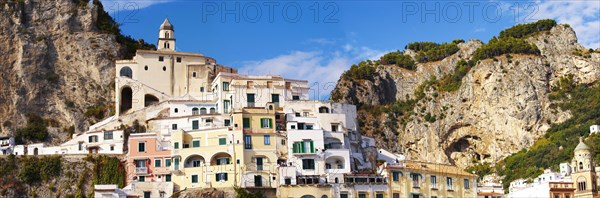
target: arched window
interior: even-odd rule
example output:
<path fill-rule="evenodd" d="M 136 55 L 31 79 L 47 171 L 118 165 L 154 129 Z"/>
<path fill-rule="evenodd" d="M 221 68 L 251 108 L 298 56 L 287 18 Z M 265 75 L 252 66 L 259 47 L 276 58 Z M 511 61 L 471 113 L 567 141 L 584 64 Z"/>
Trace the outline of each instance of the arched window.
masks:
<path fill-rule="evenodd" d="M 579 167 L 580 171 L 583 170 L 583 163 L 581 162 L 579 162 Z"/>
<path fill-rule="evenodd" d="M 170 38 L 169 32 L 165 32 L 165 38 Z"/>
<path fill-rule="evenodd" d="M 214 108 L 210 108 L 210 114 L 212 114 L 216 113 L 216 109 Z"/>
<path fill-rule="evenodd" d="M 132 95 L 133 93 L 131 88 L 129 87 L 124 87 L 121 92 L 120 113 L 123 113 L 128 110 L 132 108 Z"/>
<path fill-rule="evenodd" d="M 199 109 L 195 107 L 192 109 L 192 115 L 196 115 L 199 114 Z"/>
<path fill-rule="evenodd" d="M 329 113 L 329 108 L 325 107 L 320 107 L 319 109 L 319 113 Z"/>
<path fill-rule="evenodd" d="M 207 114 L 207 109 L 203 107 L 203 108 L 200 109 L 200 114 Z"/>
<path fill-rule="evenodd" d="M 122 68 L 121 69 L 119 73 L 121 74 L 118 76 L 123 76 L 125 77 L 132 78 L 132 69 L 130 67 L 126 66 Z"/>

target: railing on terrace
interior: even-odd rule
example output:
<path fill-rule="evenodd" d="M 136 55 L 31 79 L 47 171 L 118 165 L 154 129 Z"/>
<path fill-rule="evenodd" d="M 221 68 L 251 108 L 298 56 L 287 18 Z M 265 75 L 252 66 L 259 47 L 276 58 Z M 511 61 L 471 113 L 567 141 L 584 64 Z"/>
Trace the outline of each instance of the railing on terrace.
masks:
<path fill-rule="evenodd" d="M 380 183 L 378 184 L 385 184 L 387 183 L 387 179 L 381 175 L 345 175 L 345 182 L 349 184 L 361 184 L 365 183 L 374 184 Z"/>
<path fill-rule="evenodd" d="M 147 174 L 148 172 L 148 168 L 146 167 L 136 167 L 135 169 L 135 173 L 138 174 Z"/>

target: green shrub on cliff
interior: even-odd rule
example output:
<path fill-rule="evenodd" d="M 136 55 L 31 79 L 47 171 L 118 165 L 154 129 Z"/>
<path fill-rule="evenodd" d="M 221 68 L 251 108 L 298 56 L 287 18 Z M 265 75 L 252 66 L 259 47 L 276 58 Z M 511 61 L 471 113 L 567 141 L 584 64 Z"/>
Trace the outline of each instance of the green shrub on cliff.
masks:
<path fill-rule="evenodd" d="M 451 43 L 445 43 L 439 44 L 431 42 L 419 42 L 409 43 L 406 48 L 413 50 L 417 52 L 415 58 L 417 61 L 422 63 L 441 60 L 459 51 L 457 44 L 462 40 L 456 40 Z"/>
<path fill-rule="evenodd" d="M 381 60 L 382 64 L 387 65 L 394 65 L 407 69 L 412 70 L 416 69 L 416 66 L 413 60 L 410 56 L 402 54 L 402 52 L 398 51 L 394 52 L 391 52 L 381 57 Z"/>

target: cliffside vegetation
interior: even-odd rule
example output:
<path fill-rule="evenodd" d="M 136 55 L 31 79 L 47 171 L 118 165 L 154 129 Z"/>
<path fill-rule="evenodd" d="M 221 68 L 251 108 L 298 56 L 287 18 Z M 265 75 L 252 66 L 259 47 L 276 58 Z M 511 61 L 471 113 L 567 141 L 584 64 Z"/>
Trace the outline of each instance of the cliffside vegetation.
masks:
<path fill-rule="evenodd" d="M 367 60 L 365 61 L 361 61 L 358 65 L 354 64 L 350 67 L 350 69 L 342 74 L 341 78 L 343 78 L 347 80 L 373 80 L 373 76 L 376 75 L 376 70 L 375 66 L 371 60 Z"/>
<path fill-rule="evenodd" d="M 49 135 L 46 122 L 39 116 L 30 112 L 29 114 L 26 114 L 27 120 L 27 126 L 20 128 L 18 128 L 15 134 L 15 140 L 17 144 L 21 144 L 27 141 L 36 142 L 42 142 L 47 139 Z"/>
<path fill-rule="evenodd" d="M 572 117 L 564 122 L 557 124 L 553 123 L 544 136 L 536 141 L 533 146 L 528 149 L 524 149 L 506 158 L 495 166 L 499 175 L 504 176 L 503 183 L 504 187 L 508 187 L 509 183 L 515 179 L 535 177 L 541 174 L 547 168 L 558 170 L 558 164 L 565 162 L 569 162 L 573 155 L 573 151 L 578 143 L 580 137 L 586 137 L 589 133 L 589 126 L 600 123 L 600 83 L 586 84 L 575 84 L 571 77 L 561 78 L 559 85 L 553 88 L 549 98 L 553 101 L 552 108 L 571 112 Z M 592 148 L 592 152 L 596 153 L 593 160 L 600 161 L 600 135 L 596 134 L 589 137 L 585 142 Z"/>
<path fill-rule="evenodd" d="M 117 42 L 123 45 L 122 55 L 124 59 L 131 59 L 135 54 L 136 50 L 140 49 L 151 50 L 156 50 L 156 45 L 148 43 L 141 39 L 137 41 L 130 36 L 122 34 L 118 23 L 104 10 L 102 3 L 98 0 L 93 0 L 93 4 L 98 7 L 97 13 L 98 11 L 96 26 L 101 32 L 115 35 Z M 80 0 L 85 1 L 87 0 Z"/>
<path fill-rule="evenodd" d="M 391 52 L 381 57 L 381 63 L 385 65 L 394 65 L 407 69 L 412 70 L 416 69 L 416 67 L 415 63 L 412 58 L 408 55 L 404 55 L 403 53 L 398 50 L 399 51 L 393 52 Z"/>
<path fill-rule="evenodd" d="M 532 23 L 524 24 L 520 24 L 501 31 L 498 37 L 494 37 L 486 44 L 485 44 L 475 51 L 471 60 L 477 62 L 477 61 L 505 54 L 527 54 L 540 55 L 540 51 L 535 44 L 531 44 L 524 40 L 525 37 L 528 37 L 543 31 L 547 31 L 557 25 L 556 21 L 548 19 L 542 20 Z"/>
<path fill-rule="evenodd" d="M 4 157 L 0 157 L 0 197 L 22 197 L 28 195 L 31 197 L 84 197 L 93 197 L 93 184 L 117 184 L 120 188 L 124 187 L 125 175 L 125 170 L 119 158 L 104 156 L 88 156 L 83 159 L 76 158 L 64 159 L 60 156 L 18 156 L 11 155 Z"/>
<path fill-rule="evenodd" d="M 416 42 L 410 43 L 404 48 L 410 49 L 418 53 L 415 58 L 418 62 L 422 63 L 441 60 L 459 51 L 458 44 L 465 41 L 461 39 L 457 39 L 450 43 L 444 43 L 440 44 L 432 42 Z"/>

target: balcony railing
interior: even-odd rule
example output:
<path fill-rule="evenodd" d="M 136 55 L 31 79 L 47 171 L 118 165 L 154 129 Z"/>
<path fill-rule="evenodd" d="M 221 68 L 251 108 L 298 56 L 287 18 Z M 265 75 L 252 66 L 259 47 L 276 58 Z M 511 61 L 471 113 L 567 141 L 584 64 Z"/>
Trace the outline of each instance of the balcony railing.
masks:
<path fill-rule="evenodd" d="M 387 183 L 387 179 L 384 177 L 380 175 L 345 175 L 345 179 L 346 183 L 378 183 L 383 184 Z"/>
<path fill-rule="evenodd" d="M 247 102 L 247 107 L 255 107 L 256 103 L 254 102 Z"/>
<path fill-rule="evenodd" d="M 138 174 L 147 174 L 148 172 L 148 168 L 146 167 L 136 167 L 135 169 L 135 173 Z"/>

